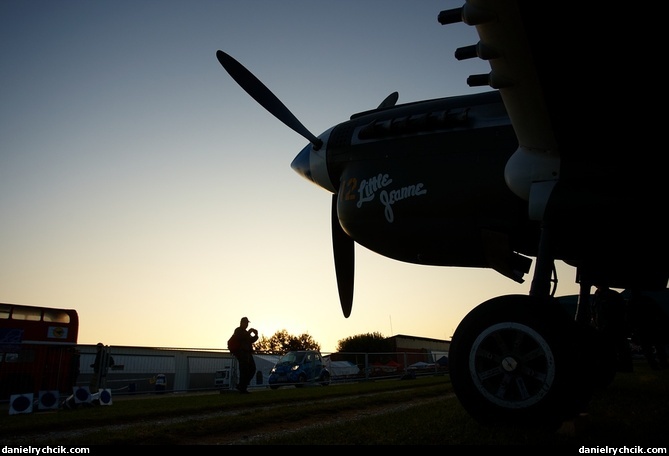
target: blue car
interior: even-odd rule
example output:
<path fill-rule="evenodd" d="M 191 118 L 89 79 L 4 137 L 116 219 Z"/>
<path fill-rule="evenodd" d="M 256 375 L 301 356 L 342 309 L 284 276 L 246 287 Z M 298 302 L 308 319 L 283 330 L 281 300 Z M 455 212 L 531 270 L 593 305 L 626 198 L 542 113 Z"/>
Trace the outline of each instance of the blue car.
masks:
<path fill-rule="evenodd" d="M 330 374 L 323 362 L 322 357 L 319 351 L 309 350 L 303 351 L 291 351 L 282 356 L 270 372 L 268 381 L 270 388 L 276 389 L 282 386 L 286 386 L 293 385 L 297 387 L 301 387 L 308 383 L 318 383 L 324 386 L 330 385 Z"/>

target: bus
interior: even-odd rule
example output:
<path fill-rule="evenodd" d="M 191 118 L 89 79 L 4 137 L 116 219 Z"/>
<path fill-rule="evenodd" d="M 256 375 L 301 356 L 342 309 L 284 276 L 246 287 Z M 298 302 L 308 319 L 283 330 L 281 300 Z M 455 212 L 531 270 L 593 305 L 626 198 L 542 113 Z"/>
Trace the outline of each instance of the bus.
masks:
<path fill-rule="evenodd" d="M 0 401 L 8 400 L 13 394 L 23 394 L 32 393 L 37 396 L 40 391 L 58 392 L 66 396 L 71 393 L 79 372 L 79 355 L 77 347 L 79 320 L 76 310 L 25 305 L 0 303 Z"/>

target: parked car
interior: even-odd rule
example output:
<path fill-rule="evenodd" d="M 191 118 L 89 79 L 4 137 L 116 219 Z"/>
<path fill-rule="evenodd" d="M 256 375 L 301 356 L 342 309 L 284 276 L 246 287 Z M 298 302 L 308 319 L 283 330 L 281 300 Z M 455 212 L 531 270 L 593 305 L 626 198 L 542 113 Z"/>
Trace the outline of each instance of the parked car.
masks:
<path fill-rule="evenodd" d="M 301 387 L 308 383 L 318 383 L 324 386 L 330 385 L 331 374 L 323 363 L 322 357 L 319 351 L 311 350 L 303 351 L 290 351 L 283 355 L 277 362 L 275 366 L 271 369 L 268 381 L 270 388 L 276 389 L 282 386 L 294 385 L 297 387 Z"/>

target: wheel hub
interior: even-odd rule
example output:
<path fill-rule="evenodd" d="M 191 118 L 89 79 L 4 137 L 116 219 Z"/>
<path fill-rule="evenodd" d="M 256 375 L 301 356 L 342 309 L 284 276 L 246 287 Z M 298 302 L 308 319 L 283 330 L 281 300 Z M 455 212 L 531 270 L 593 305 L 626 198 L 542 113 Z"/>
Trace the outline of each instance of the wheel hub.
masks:
<path fill-rule="evenodd" d="M 511 356 L 508 356 L 503 359 L 501 363 L 502 367 L 506 372 L 510 373 L 516 370 L 518 366 L 518 362 L 515 358 Z"/>
<path fill-rule="evenodd" d="M 551 388 L 555 377 L 555 365 L 552 351 L 545 339 L 531 327 L 517 322 L 505 322 L 493 325 L 485 329 L 473 343 L 469 358 L 469 370 L 474 385 L 481 395 L 492 403 L 507 409 L 516 409 L 529 407 L 540 402 Z"/>

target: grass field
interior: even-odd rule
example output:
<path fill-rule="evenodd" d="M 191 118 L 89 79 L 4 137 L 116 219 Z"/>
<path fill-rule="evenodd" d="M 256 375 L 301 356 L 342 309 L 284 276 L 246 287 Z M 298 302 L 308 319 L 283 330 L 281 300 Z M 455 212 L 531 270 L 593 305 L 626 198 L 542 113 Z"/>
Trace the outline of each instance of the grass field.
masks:
<path fill-rule="evenodd" d="M 17 415 L 0 415 L 0 446 L 9 447 L 48 445 L 80 446 L 117 444 L 128 445 L 205 445 L 224 444 L 323 445 L 378 444 L 411 445 L 564 445 L 576 447 L 633 446 L 660 446 L 666 448 L 669 441 L 669 371 L 652 371 L 642 362 L 638 362 L 633 373 L 621 373 L 607 389 L 597 393 L 584 416 L 573 422 L 568 422 L 557 432 L 538 431 L 501 426 L 484 427 L 472 420 L 453 395 L 448 376 L 425 377 L 414 380 L 391 380 L 339 385 L 256 391 L 249 395 L 227 393 L 149 395 L 114 399 L 112 406 L 89 406 L 70 411 L 60 410 Z"/>

